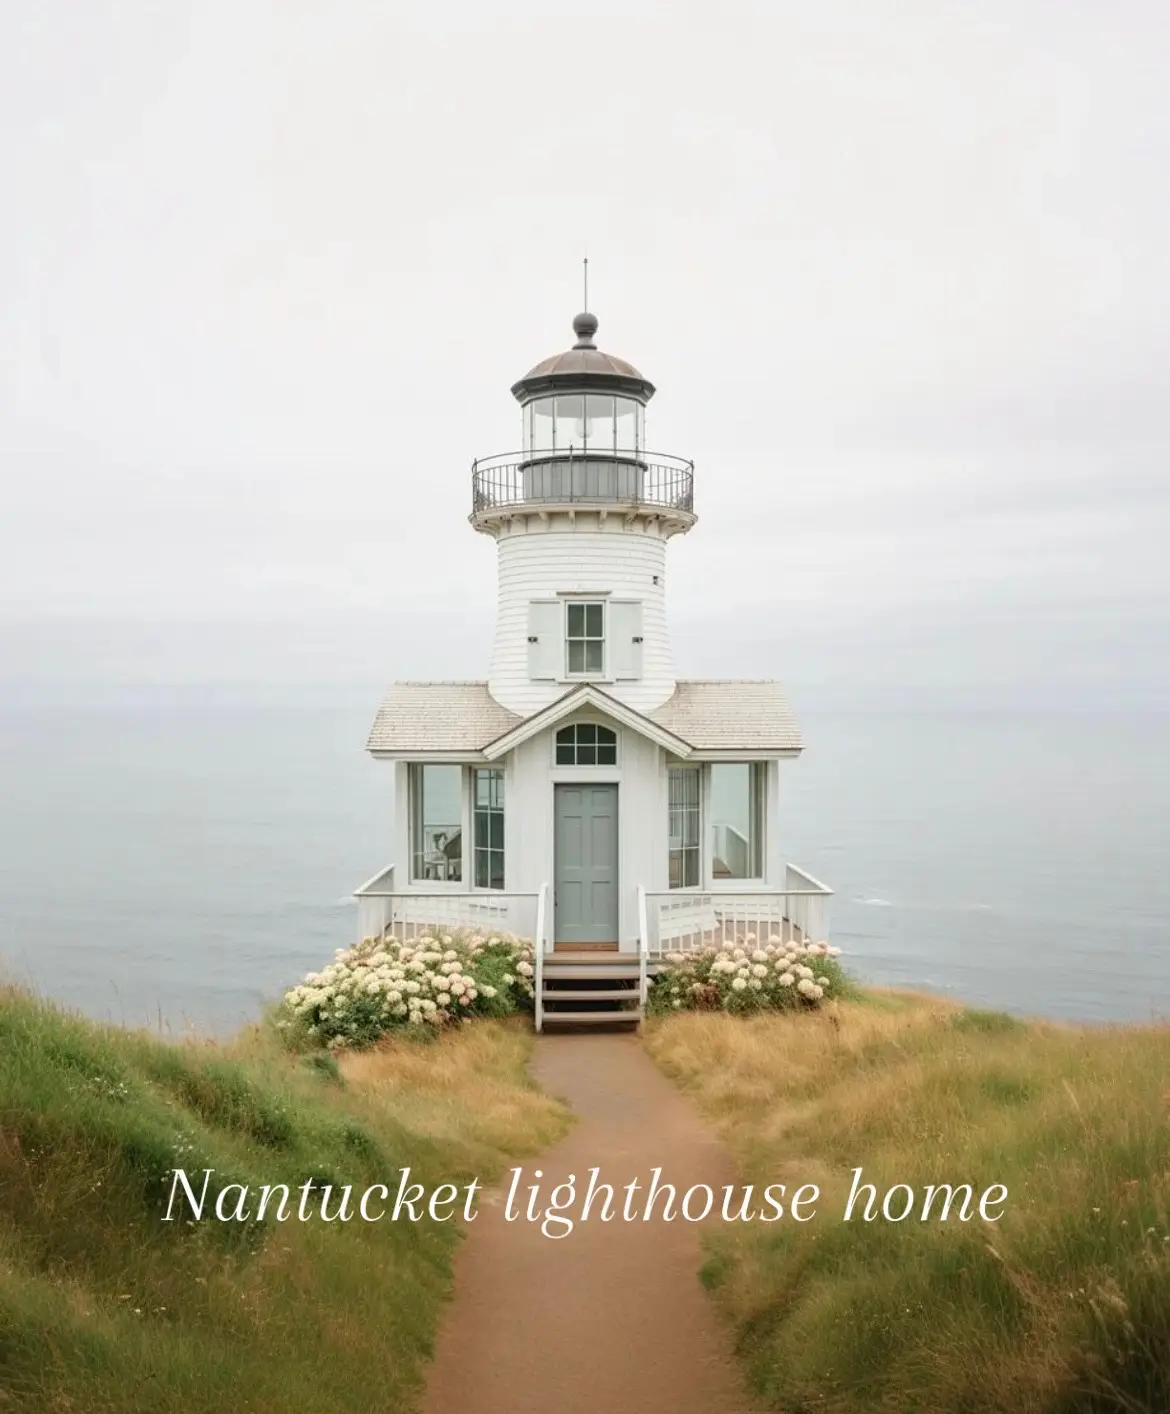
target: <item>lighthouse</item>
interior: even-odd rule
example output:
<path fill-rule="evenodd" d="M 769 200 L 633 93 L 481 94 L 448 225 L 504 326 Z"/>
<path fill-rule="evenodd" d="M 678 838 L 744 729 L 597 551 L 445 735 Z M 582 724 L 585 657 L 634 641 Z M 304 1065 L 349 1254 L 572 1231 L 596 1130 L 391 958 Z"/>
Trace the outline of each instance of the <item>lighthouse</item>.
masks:
<path fill-rule="evenodd" d="M 632 364 L 601 351 L 595 343 L 599 320 L 586 312 L 573 319 L 574 343 L 568 351 L 543 360 L 511 387 L 522 413 L 522 451 L 475 461 L 471 524 L 496 539 L 498 550 L 498 610 L 489 687 L 493 699 L 523 716 L 549 704 L 573 681 L 595 681 L 621 701 L 645 713 L 665 704 L 677 688 L 666 618 L 666 553 L 668 540 L 694 526 L 694 469 L 690 460 L 646 450 L 646 408 L 656 389 Z"/>
<path fill-rule="evenodd" d="M 646 413 L 656 388 L 634 365 L 598 347 L 598 318 L 587 311 L 574 318 L 572 346 L 538 363 L 510 387 L 520 411 L 520 449 L 472 461 L 470 525 L 496 541 L 496 624 L 487 677 L 449 682 L 401 682 L 389 688 L 366 743 L 373 758 L 393 763 L 394 861 L 357 890 L 362 936 L 387 930 L 401 936 L 434 927 L 506 930 L 534 939 L 538 958 L 537 1022 L 640 1016 L 648 976 L 666 953 L 749 936 L 826 937 L 828 888 L 783 858 L 784 773 L 803 748 L 781 684 L 769 678 L 723 681 L 677 679 L 667 619 L 668 542 L 695 527 L 696 468 L 688 458 L 649 450 Z"/>

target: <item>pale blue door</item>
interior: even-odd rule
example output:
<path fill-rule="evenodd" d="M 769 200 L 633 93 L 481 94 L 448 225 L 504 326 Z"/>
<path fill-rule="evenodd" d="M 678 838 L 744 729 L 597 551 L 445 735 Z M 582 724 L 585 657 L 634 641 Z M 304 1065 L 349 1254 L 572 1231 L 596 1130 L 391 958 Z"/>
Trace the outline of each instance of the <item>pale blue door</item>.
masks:
<path fill-rule="evenodd" d="M 555 785 L 554 941 L 562 943 L 618 942 L 618 789 L 616 784 Z"/>

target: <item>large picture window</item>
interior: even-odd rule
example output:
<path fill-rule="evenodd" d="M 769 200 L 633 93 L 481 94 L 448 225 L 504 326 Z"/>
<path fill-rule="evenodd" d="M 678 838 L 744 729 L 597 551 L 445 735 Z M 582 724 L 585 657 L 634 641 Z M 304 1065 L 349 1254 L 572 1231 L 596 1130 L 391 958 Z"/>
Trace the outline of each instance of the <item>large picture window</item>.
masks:
<path fill-rule="evenodd" d="M 556 765 L 616 765 L 617 741 L 615 732 L 606 727 L 589 723 L 579 723 L 561 729 L 556 736 Z"/>
<path fill-rule="evenodd" d="M 463 769 L 460 765 L 411 763 L 409 778 L 411 878 L 416 881 L 456 882 L 462 881 L 462 791 Z"/>
<path fill-rule="evenodd" d="M 566 606 L 566 660 L 567 674 L 571 676 L 600 676 L 604 669 L 604 627 L 605 605 L 600 602 L 569 602 Z"/>
<path fill-rule="evenodd" d="M 712 871 L 713 880 L 728 879 L 757 879 L 763 876 L 763 837 L 765 766 L 759 763 L 716 763 L 711 766 L 710 816 Z"/>
<path fill-rule="evenodd" d="M 700 770 L 696 767 L 670 768 L 668 782 L 669 888 L 697 887 L 700 882 Z"/>
<path fill-rule="evenodd" d="M 476 769 L 473 773 L 473 820 L 474 862 L 473 877 L 475 888 L 504 889 L 505 872 L 504 837 L 504 774 L 502 769 Z"/>

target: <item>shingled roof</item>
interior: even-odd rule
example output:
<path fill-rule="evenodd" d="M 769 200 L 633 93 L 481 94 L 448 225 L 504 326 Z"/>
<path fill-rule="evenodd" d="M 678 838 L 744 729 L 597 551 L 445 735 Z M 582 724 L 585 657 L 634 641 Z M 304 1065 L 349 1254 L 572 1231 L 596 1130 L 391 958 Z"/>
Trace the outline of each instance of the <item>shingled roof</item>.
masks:
<path fill-rule="evenodd" d="M 764 680 L 690 680 L 677 682 L 675 693 L 662 706 L 648 714 L 653 720 L 687 741 L 697 751 L 748 749 L 767 751 L 801 750 L 803 745 L 799 729 L 792 715 L 785 692 L 778 682 Z"/>
<path fill-rule="evenodd" d="M 520 723 L 523 718 L 505 709 L 492 697 L 484 681 L 451 681 L 447 682 L 402 682 L 390 687 L 377 713 L 366 747 L 370 752 L 474 752 Z"/>
<path fill-rule="evenodd" d="M 781 685 L 773 681 L 693 680 L 678 682 L 674 693 L 662 706 L 646 714 L 634 714 L 667 730 L 699 754 L 727 751 L 749 751 L 767 754 L 801 751 L 802 739 Z M 397 683 L 390 688 L 376 716 L 367 745 L 368 751 L 389 756 L 462 753 L 474 755 L 528 719 L 503 708 L 490 694 L 485 681 Z M 601 689 L 593 689 L 597 696 L 608 696 Z"/>

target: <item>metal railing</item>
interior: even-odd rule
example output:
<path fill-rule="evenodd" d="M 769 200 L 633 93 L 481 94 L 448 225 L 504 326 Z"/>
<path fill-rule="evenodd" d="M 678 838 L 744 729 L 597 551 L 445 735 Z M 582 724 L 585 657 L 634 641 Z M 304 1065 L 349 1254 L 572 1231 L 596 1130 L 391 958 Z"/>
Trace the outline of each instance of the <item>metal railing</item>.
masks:
<path fill-rule="evenodd" d="M 764 942 L 777 938 L 787 941 L 826 941 L 828 936 L 828 901 L 833 891 L 791 864 L 786 871 L 785 889 L 739 891 L 721 890 L 680 890 L 645 892 L 646 920 L 640 927 L 647 955 L 657 958 L 667 953 L 693 951 L 730 941 L 741 942 L 751 937 Z"/>
<path fill-rule="evenodd" d="M 505 453 L 472 462 L 473 517 L 530 505 L 628 505 L 664 509 L 690 516 L 694 515 L 693 462 L 665 454 L 639 452 L 588 452 L 571 450 L 537 453 Z"/>

